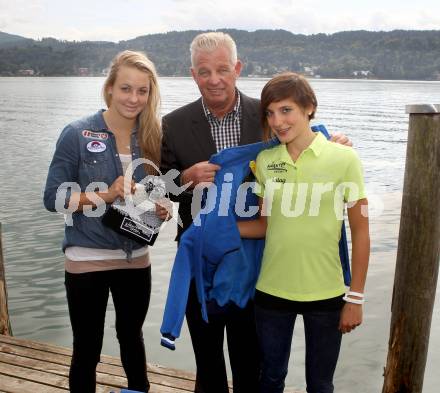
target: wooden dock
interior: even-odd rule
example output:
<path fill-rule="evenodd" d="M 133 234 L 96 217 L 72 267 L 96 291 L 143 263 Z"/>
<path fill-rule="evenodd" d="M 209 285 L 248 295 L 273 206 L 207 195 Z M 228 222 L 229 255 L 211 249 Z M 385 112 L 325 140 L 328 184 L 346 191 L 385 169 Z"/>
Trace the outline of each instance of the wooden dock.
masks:
<path fill-rule="evenodd" d="M 71 350 L 67 348 L 8 336 L 0 335 L 0 393 L 64 393 L 69 391 L 68 384 L 68 377 L 71 354 Z M 151 386 L 150 393 L 186 393 L 194 391 L 195 373 L 168 368 L 148 363 L 148 375 Z M 119 393 L 120 389 L 126 387 L 126 377 L 119 358 L 105 355 L 101 355 L 101 360 L 97 368 L 97 384 L 96 393 L 108 393 L 112 392 Z M 286 389 L 284 393 L 301 393 L 296 391 Z"/>
<path fill-rule="evenodd" d="M 68 377 L 71 354 L 71 350 L 67 348 L 8 336 L 0 335 L 0 393 L 57 393 L 68 392 Z M 151 385 L 150 393 L 183 393 L 192 392 L 194 388 L 195 374 L 179 370 L 166 368 L 148 363 L 148 374 Z M 126 387 L 126 377 L 119 358 L 103 355 L 97 369 L 97 393 L 119 392 L 121 388 Z"/>
<path fill-rule="evenodd" d="M 0 393 L 60 393 L 69 391 L 68 377 L 72 353 L 71 349 L 51 344 L 44 343 L 13 337 L 9 316 L 7 301 L 7 292 L 2 247 L 1 226 L 0 222 Z M 147 364 L 148 376 L 151 385 L 150 393 L 186 393 L 194 391 L 195 379 L 195 373 L 165 367 L 153 364 Z M 97 368 L 97 382 L 96 393 L 108 393 L 112 392 L 119 393 L 121 389 L 127 387 L 127 382 L 120 358 L 101 354 L 100 361 Z M 285 390 L 285 393 L 302 393 L 292 390 Z M 232 393 L 232 386 L 230 382 L 230 392 Z"/>

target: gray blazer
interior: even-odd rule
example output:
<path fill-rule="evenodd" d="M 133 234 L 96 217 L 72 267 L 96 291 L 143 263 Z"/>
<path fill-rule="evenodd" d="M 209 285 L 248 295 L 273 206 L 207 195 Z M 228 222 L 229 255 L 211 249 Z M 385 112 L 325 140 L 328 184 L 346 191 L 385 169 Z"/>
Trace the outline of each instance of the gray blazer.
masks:
<path fill-rule="evenodd" d="M 208 122 L 204 113 L 201 98 L 168 114 L 163 119 L 163 136 L 161 158 L 161 170 L 163 174 L 172 169 L 176 169 L 180 172 L 199 162 L 208 160 L 216 151 L 215 145 Z M 262 132 L 259 114 L 259 100 L 247 96 L 239 91 L 242 109 L 240 145 L 254 143 L 262 140 Z M 179 214 L 183 223 L 183 229 L 179 225 L 176 241 L 180 238 L 181 234 L 189 227 L 192 221 L 191 212 L 192 193 L 186 192 L 177 197 L 170 196 L 172 200 L 179 202 Z"/>

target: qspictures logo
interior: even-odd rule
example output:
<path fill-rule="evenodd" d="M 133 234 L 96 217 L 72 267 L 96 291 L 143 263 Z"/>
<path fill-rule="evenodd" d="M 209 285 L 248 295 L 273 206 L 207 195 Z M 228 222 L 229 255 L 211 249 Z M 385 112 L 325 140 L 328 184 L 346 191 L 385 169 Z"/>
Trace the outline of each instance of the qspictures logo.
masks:
<path fill-rule="evenodd" d="M 330 182 L 292 183 L 285 180 L 282 175 L 287 171 L 287 162 L 269 163 L 267 169 L 275 175 L 265 183 L 264 190 L 259 183 L 254 181 L 240 183 L 239 188 L 233 191 L 234 173 L 225 173 L 223 179 L 211 184 L 198 184 L 192 189 L 191 214 L 195 225 L 201 225 L 201 216 L 208 214 L 218 206 L 217 212 L 218 216 L 227 216 L 233 212 L 240 218 L 251 218 L 258 214 L 259 208 L 258 204 L 252 205 L 247 203 L 248 195 L 264 193 L 263 199 L 265 208 L 263 214 L 270 217 L 275 194 L 279 196 L 278 203 L 281 214 L 286 217 L 297 217 L 305 214 L 311 216 L 319 215 L 321 203 L 324 199 L 328 203 L 332 203 L 337 220 L 343 220 L 345 199 L 355 201 L 359 199 L 359 185 L 351 182 L 337 183 Z M 72 214 L 79 208 L 73 204 L 66 207 L 66 200 L 71 193 L 88 192 L 93 205 L 83 207 L 83 214 L 89 217 L 100 217 L 106 212 L 106 203 L 95 193 L 108 191 L 108 185 L 101 182 L 90 183 L 83 191 L 78 183 L 66 182 L 59 186 L 56 195 L 55 207 L 58 212 L 65 214 L 67 226 L 73 226 Z M 157 178 L 164 184 L 163 188 L 168 194 L 177 196 L 183 193 L 190 187 L 191 183 L 178 186 L 174 180 L 179 178 L 180 173 L 175 168 L 162 175 L 157 167 L 158 174 Z M 126 180 L 123 184 L 127 186 L 126 195 L 130 194 L 129 186 L 135 166 L 144 164 L 155 165 L 147 159 L 139 158 L 131 163 L 125 175 Z M 131 198 L 126 198 L 126 203 L 138 207 L 142 207 Z M 146 189 L 150 189 L 148 184 L 150 175 L 140 182 Z M 172 218 L 182 225 L 181 219 L 178 214 Z M 159 200 L 151 201 L 159 204 L 163 203 Z M 364 216 L 369 215 L 365 209 Z"/>

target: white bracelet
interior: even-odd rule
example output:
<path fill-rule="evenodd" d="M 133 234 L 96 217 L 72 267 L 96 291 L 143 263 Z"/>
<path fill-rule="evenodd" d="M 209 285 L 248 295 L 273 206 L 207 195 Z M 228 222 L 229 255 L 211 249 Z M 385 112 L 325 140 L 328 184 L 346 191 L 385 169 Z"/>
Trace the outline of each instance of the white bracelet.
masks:
<path fill-rule="evenodd" d="M 349 297 L 346 294 L 343 298 L 344 301 L 350 303 L 361 305 L 364 304 L 365 300 L 363 299 L 357 299 Z"/>
<path fill-rule="evenodd" d="M 361 298 L 362 299 L 364 299 L 364 295 L 363 293 L 355 292 L 350 290 L 347 294 L 348 295 L 349 295 Z"/>

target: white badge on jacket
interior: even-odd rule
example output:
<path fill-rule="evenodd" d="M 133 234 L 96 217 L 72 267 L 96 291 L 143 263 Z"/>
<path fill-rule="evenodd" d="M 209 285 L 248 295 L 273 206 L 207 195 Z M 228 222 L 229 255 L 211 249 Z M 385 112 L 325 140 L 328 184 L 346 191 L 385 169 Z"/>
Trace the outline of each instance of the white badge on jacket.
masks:
<path fill-rule="evenodd" d="M 102 142 L 98 141 L 94 140 L 96 141 L 92 141 L 87 144 L 87 149 L 88 151 L 97 153 L 102 152 L 106 150 L 106 144 Z"/>

